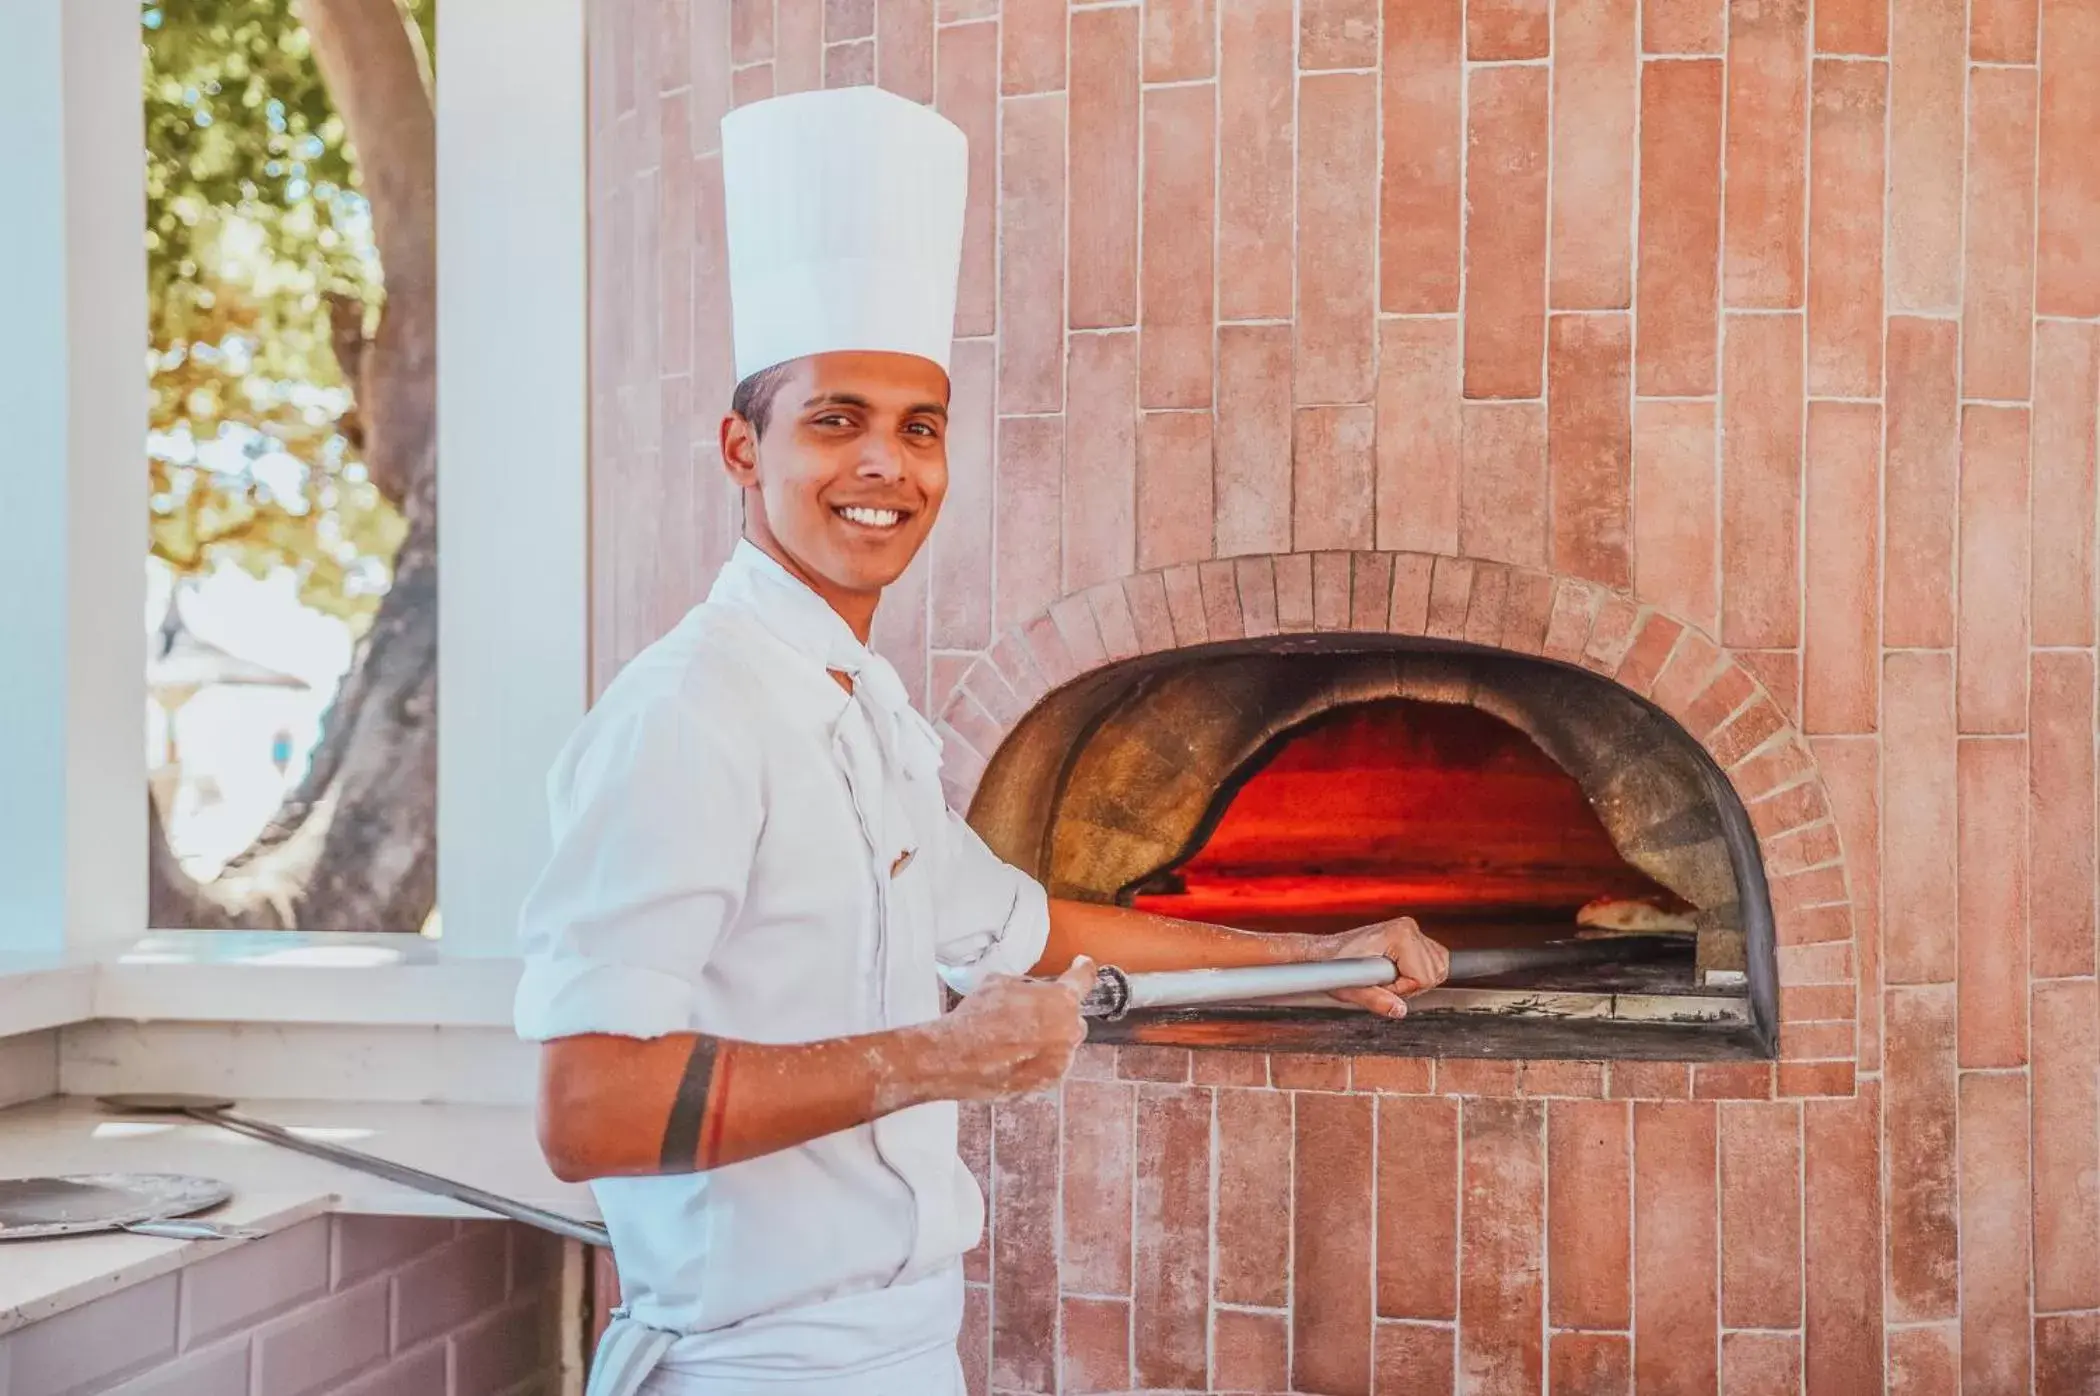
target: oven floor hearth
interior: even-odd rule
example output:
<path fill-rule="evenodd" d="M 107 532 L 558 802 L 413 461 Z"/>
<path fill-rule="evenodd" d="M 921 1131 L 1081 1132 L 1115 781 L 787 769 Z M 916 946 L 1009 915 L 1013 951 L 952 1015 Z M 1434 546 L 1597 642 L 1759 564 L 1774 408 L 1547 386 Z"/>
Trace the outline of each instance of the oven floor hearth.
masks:
<path fill-rule="evenodd" d="M 1397 1022 L 1350 1011 L 1216 1009 L 1143 1011 L 1118 1022 L 1091 1022 L 1088 1037 L 1092 1042 L 1334 1055 L 1591 1060 L 1723 1061 L 1768 1058 L 1755 1029 L 1747 1022 L 1600 1021 L 1594 1018 L 1419 1011 Z"/>

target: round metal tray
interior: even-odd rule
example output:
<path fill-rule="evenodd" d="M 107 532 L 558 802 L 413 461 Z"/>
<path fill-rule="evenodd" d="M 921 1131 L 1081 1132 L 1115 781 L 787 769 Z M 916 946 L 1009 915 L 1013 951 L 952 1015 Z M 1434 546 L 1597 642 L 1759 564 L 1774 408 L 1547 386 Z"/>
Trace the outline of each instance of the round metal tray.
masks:
<path fill-rule="evenodd" d="M 0 1241 L 119 1230 L 134 1224 L 191 1215 L 227 1202 L 232 1190 L 217 1180 L 179 1174 L 111 1173 L 0 1179 Z"/>

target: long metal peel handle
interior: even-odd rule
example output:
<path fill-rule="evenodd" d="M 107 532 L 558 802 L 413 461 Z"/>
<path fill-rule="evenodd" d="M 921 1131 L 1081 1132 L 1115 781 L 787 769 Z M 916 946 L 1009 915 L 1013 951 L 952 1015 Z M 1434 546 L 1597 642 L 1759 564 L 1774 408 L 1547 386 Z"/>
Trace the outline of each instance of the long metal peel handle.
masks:
<path fill-rule="evenodd" d="M 1082 1016 L 1113 1021 L 1139 1009 L 1257 1000 L 1388 984 L 1398 976 L 1394 965 L 1383 956 L 1366 957 L 1257 966 L 1136 973 L 1126 973 L 1112 966 L 1101 966 L 1095 987 L 1081 1003 Z"/>

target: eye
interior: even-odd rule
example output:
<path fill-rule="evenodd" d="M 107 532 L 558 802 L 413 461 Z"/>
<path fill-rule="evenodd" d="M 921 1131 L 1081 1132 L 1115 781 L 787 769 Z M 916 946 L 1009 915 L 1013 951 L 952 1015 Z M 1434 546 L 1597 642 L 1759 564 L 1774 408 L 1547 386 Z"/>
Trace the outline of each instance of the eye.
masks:
<path fill-rule="evenodd" d="M 915 434 L 928 439 L 937 439 L 939 435 L 938 429 L 930 422 L 919 421 L 906 424 L 905 430 L 909 433 Z"/>
<path fill-rule="evenodd" d="M 815 419 L 815 424 L 821 426 L 836 426 L 843 427 L 851 425 L 851 420 L 846 414 L 838 412 L 827 412 Z"/>

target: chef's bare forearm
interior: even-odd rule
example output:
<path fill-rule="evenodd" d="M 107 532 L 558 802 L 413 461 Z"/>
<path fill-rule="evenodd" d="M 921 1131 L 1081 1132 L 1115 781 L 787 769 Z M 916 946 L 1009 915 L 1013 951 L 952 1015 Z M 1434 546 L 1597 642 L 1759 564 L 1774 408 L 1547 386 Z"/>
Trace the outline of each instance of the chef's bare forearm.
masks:
<path fill-rule="evenodd" d="M 934 1046 L 935 1033 L 923 1026 L 801 1044 L 761 1044 L 688 1033 L 645 1039 L 593 1034 L 560 1039 L 543 1045 L 538 1124 L 542 1149 L 556 1174 L 568 1181 L 704 1171 L 798 1145 L 943 1095 L 942 1053 Z"/>
<path fill-rule="evenodd" d="M 1050 929 L 1045 949 L 1032 974 L 1058 974 L 1079 955 L 1132 972 L 1285 963 L 1319 957 L 1323 941 L 1317 937 L 1249 932 L 1155 915 L 1119 906 L 1054 899 L 1050 901 Z"/>

